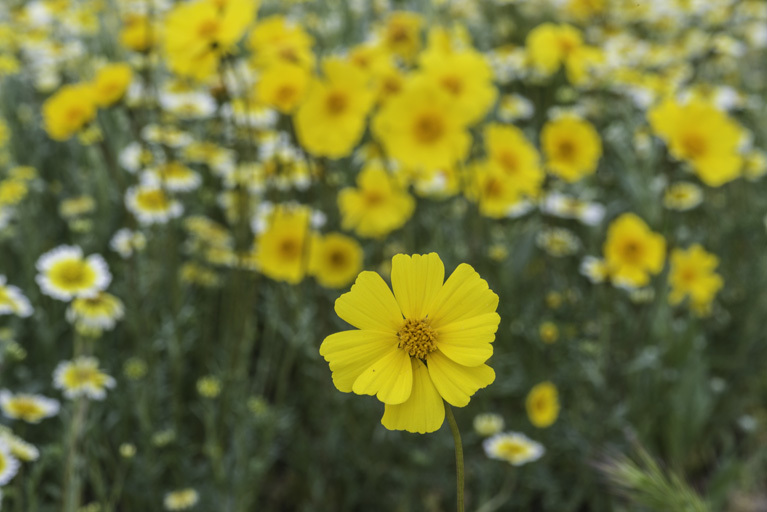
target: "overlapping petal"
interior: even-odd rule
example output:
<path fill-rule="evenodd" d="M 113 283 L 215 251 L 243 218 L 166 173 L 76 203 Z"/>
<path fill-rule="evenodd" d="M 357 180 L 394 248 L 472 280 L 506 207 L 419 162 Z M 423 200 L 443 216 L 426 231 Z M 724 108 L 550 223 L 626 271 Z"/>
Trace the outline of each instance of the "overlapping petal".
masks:
<path fill-rule="evenodd" d="M 435 252 L 425 255 L 414 255 L 410 256 L 402 254 L 395 255 L 392 261 L 391 281 L 394 294 L 404 316 L 410 319 L 423 319 L 429 311 L 429 307 L 443 285 L 445 269 L 441 260 Z"/>
<path fill-rule="evenodd" d="M 364 370 L 353 383 L 352 390 L 357 394 L 375 395 L 378 399 L 386 404 L 400 404 L 406 401 L 411 395 L 413 380 L 413 375 L 408 352 L 395 348 Z"/>
<path fill-rule="evenodd" d="M 469 264 L 460 264 L 447 280 L 437 294 L 429 309 L 428 314 L 431 321 L 431 326 L 438 329 L 460 320 L 472 318 L 476 316 L 495 312 L 499 300 L 497 295 L 489 289 L 488 285 Z"/>
<path fill-rule="evenodd" d="M 400 329 L 403 320 L 399 306 L 392 292 L 382 278 L 375 272 L 365 271 L 360 274 L 349 292 L 338 298 L 335 303 L 335 310 L 339 317 L 355 327 L 362 329 L 396 333 Z"/>
<path fill-rule="evenodd" d="M 435 388 L 445 401 L 456 407 L 463 407 L 468 404 L 471 396 L 479 389 L 486 387 L 494 381 L 495 373 L 492 368 L 484 364 L 473 367 L 464 366 L 455 362 L 437 350 L 429 355 L 428 364 L 428 371 Z"/>
<path fill-rule="evenodd" d="M 429 377 L 429 372 L 424 363 L 417 359 L 411 359 L 413 381 L 412 392 L 408 400 L 398 405 L 387 404 L 381 421 L 384 427 L 391 430 L 404 430 L 417 433 L 428 433 L 438 430 L 444 422 L 445 413 L 443 400 Z"/>
<path fill-rule="evenodd" d="M 320 354 L 329 364 L 334 384 L 341 392 L 351 392 L 354 381 L 368 368 L 391 351 L 398 350 L 397 346 L 398 340 L 394 334 L 375 331 L 359 330 L 352 330 L 339 332 L 326 337 L 320 347 Z"/>

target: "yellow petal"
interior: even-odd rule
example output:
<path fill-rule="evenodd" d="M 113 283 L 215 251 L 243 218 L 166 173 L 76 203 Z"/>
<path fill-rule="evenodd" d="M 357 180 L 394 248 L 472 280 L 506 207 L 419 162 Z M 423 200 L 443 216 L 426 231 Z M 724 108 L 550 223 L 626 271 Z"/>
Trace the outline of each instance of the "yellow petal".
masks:
<path fill-rule="evenodd" d="M 336 333 L 326 337 L 320 347 L 320 353 L 329 364 L 335 386 L 342 392 L 351 392 L 353 384 L 363 371 L 385 356 L 387 352 L 397 349 L 398 339 L 394 334 L 375 331 L 353 330 Z"/>
<path fill-rule="evenodd" d="M 413 374 L 408 353 L 396 347 L 362 372 L 358 378 L 353 382 L 352 390 L 357 394 L 376 395 L 378 399 L 386 404 L 399 404 L 405 402 L 412 393 Z"/>
<path fill-rule="evenodd" d="M 395 255 L 392 261 L 392 269 L 391 278 L 394 294 L 404 316 L 410 319 L 424 319 L 430 305 L 442 286 L 444 279 L 444 266 L 436 252 L 425 255 L 414 255 L 410 256 L 402 254 Z"/>
<path fill-rule="evenodd" d="M 470 398 L 478 389 L 486 387 L 494 381 L 495 375 L 493 369 L 486 365 L 471 367 L 460 365 L 444 355 L 438 350 L 428 355 L 428 368 L 431 379 L 440 395 L 449 403 L 457 407 L 463 407 L 469 403 Z"/>
<path fill-rule="evenodd" d="M 335 310 L 339 317 L 355 327 L 362 329 L 396 333 L 401 328 L 403 320 L 399 307 L 390 289 L 381 277 L 375 272 L 365 271 L 360 274 L 349 292 L 342 295 L 335 301 Z"/>
<path fill-rule="evenodd" d="M 415 433 L 425 433 L 437 431 L 444 422 L 445 413 L 443 401 L 432 382 L 426 367 L 420 360 L 413 358 L 411 362 L 413 375 L 413 382 L 412 393 L 406 402 L 396 405 L 387 404 L 381 421 L 384 427 L 390 430 L 404 430 Z"/>
<path fill-rule="evenodd" d="M 428 312 L 432 327 L 437 328 L 460 320 L 494 312 L 498 304 L 498 296 L 489 289 L 488 285 L 469 264 L 460 264 L 439 291 Z"/>
<path fill-rule="evenodd" d="M 445 355 L 455 362 L 465 366 L 477 366 L 483 363 L 492 355 L 493 349 L 491 343 L 494 339 L 500 320 L 498 313 L 488 313 L 451 323 L 437 329 L 437 348 Z"/>

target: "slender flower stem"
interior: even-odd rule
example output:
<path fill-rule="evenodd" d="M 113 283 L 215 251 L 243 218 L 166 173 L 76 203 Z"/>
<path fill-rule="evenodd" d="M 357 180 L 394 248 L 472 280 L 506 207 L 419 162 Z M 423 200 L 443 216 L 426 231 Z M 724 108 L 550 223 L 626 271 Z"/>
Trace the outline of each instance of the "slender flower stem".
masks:
<path fill-rule="evenodd" d="M 457 512 L 464 512 L 464 467 L 462 443 L 459 430 L 451 408 L 447 403 L 445 403 L 446 417 L 454 439 L 456 459 L 456 474 L 457 496 Z"/>

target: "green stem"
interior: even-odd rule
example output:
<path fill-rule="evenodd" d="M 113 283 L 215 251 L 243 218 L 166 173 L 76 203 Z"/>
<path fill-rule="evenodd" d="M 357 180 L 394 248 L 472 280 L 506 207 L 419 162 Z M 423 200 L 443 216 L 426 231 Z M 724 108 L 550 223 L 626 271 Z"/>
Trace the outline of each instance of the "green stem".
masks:
<path fill-rule="evenodd" d="M 457 512 L 464 512 L 464 467 L 462 443 L 459 430 L 451 408 L 447 403 L 445 403 L 446 417 L 454 439 L 456 460 L 456 475 L 457 497 Z"/>

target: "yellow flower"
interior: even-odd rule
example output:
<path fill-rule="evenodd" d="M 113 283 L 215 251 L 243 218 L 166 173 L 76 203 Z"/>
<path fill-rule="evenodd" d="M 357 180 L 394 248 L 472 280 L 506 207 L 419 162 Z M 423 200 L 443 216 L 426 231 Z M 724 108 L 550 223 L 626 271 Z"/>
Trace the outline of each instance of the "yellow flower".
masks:
<path fill-rule="evenodd" d="M 308 264 L 308 254 L 310 219 L 310 210 L 305 207 L 290 208 L 285 206 L 279 206 L 272 212 L 267 228 L 257 237 L 256 244 L 255 260 L 260 271 L 269 278 L 294 284 L 300 282 L 304 277 Z"/>
<path fill-rule="evenodd" d="M 681 211 L 689 210 L 696 207 L 703 201 L 703 194 L 701 188 L 693 183 L 683 182 L 677 182 L 670 185 L 664 193 L 663 203 L 666 208 Z"/>
<path fill-rule="evenodd" d="M 544 343 L 550 344 L 556 342 L 559 338 L 559 330 L 556 324 L 550 321 L 542 322 L 539 328 L 539 335 L 541 339 Z"/>
<path fill-rule="evenodd" d="M 284 63 L 296 65 L 308 71 L 314 67 L 315 59 L 312 49 L 314 42 L 313 38 L 298 24 L 289 21 L 283 16 L 275 15 L 260 20 L 254 27 L 248 40 L 248 44 L 253 53 L 254 64 L 258 67 L 268 67 L 276 63 Z"/>
<path fill-rule="evenodd" d="M 431 52 L 421 59 L 421 69 L 428 79 L 434 81 L 438 87 L 447 93 L 453 103 L 455 114 L 460 117 L 462 121 L 468 124 L 473 124 L 482 119 L 495 101 L 497 92 L 493 84 L 493 72 L 484 55 L 473 50 L 464 50 L 459 52 Z"/>
<path fill-rule="evenodd" d="M 611 277 L 616 284 L 623 286 L 638 287 L 645 286 L 649 281 L 650 274 L 658 274 L 662 269 L 665 261 L 666 243 L 662 235 L 652 232 L 646 224 L 637 216 L 630 213 L 625 213 L 612 222 L 608 229 L 607 238 L 603 248 L 606 263 Z"/>
<path fill-rule="evenodd" d="M 567 59 L 569 55 L 583 44 L 581 33 L 578 29 L 566 24 L 558 25 L 550 23 L 543 23 L 532 30 L 528 35 L 526 41 L 527 58 L 532 68 L 542 75 L 549 76 L 555 73 Z"/>
<path fill-rule="evenodd" d="M 509 433 L 500 433 L 486 439 L 483 443 L 483 447 L 488 457 L 499 460 L 505 461 L 515 466 L 520 466 L 528 462 L 532 462 L 539 459 L 543 455 L 545 450 L 541 444 L 531 440 L 523 434 L 511 432 Z"/>
<path fill-rule="evenodd" d="M 504 420 L 500 415 L 493 413 L 486 413 L 475 416 L 473 424 L 475 432 L 484 437 L 492 436 L 501 432 L 504 426 Z"/>
<path fill-rule="evenodd" d="M 743 138 L 743 129 L 723 112 L 711 105 L 700 100 L 693 100 L 686 104 L 680 105 L 672 99 L 667 99 L 652 109 L 648 114 L 648 118 L 655 133 L 668 144 L 669 151 L 675 158 L 688 162 L 701 180 L 708 186 L 717 187 L 737 178 L 743 165 L 743 159 L 739 153 L 739 147 Z"/>
<path fill-rule="evenodd" d="M 392 54 L 401 58 L 408 62 L 413 60 L 420 50 L 421 46 L 421 28 L 423 24 L 423 19 L 420 14 L 404 11 L 396 11 L 391 14 L 384 25 L 377 31 L 381 46 Z"/>
<path fill-rule="evenodd" d="M 283 113 L 291 113 L 301 102 L 307 90 L 310 76 L 308 71 L 295 64 L 282 62 L 276 62 L 268 67 L 260 76 L 259 81 L 256 86 L 256 96 L 261 103 L 272 106 Z"/>
<path fill-rule="evenodd" d="M 82 249 L 77 246 L 62 245 L 40 256 L 36 264 L 39 273 L 36 277 L 36 281 L 45 294 L 60 300 L 67 301 L 77 297 L 89 297 L 105 289 L 111 281 L 112 277 L 104 260 L 100 255 L 96 254 L 84 257 Z"/>
<path fill-rule="evenodd" d="M 21 393 L 15 395 L 6 389 L 0 391 L 0 408 L 6 417 L 12 419 L 20 419 L 28 423 L 38 423 L 43 419 L 54 416 L 59 412 L 60 406 L 58 401 L 41 395 L 25 394 Z"/>
<path fill-rule="evenodd" d="M 364 237 L 373 237 L 380 238 L 405 224 L 412 214 L 415 207 L 415 201 L 385 170 L 375 163 L 367 167 L 361 171 L 357 178 L 357 188 L 346 188 L 341 190 L 338 195 L 338 204 L 342 218 L 342 225 L 344 229 L 354 229 L 357 234 Z"/>
<path fill-rule="evenodd" d="M 333 334 L 324 339 L 319 352 L 329 362 L 334 384 L 340 391 L 375 396 L 386 405 L 382 423 L 387 429 L 422 433 L 433 432 L 441 427 L 445 414 L 443 400 L 457 407 L 464 407 L 476 391 L 492 383 L 495 378 L 494 370 L 484 363 L 492 356 L 492 345 L 500 319 L 496 312 L 498 297 L 469 265 L 462 263 L 444 283 L 444 265 L 436 253 L 425 255 L 395 255 L 392 261 L 391 281 L 394 294 L 376 272 L 362 272 L 349 292 L 336 299 L 335 310 L 340 317 L 358 329 Z"/>
<path fill-rule="evenodd" d="M 685 250 L 675 249 L 671 252 L 670 262 L 669 283 L 671 287 L 669 302 L 673 305 L 677 305 L 688 297 L 690 301 L 690 306 L 696 314 L 703 316 L 709 312 L 712 301 L 724 284 L 722 277 L 714 271 L 718 264 L 718 257 L 706 251 L 698 243 Z"/>
<path fill-rule="evenodd" d="M 172 219 L 180 216 L 183 212 L 183 205 L 174 199 L 158 184 L 149 183 L 127 188 L 125 199 L 126 207 L 137 219 L 142 224 L 166 223 Z"/>
<path fill-rule="evenodd" d="M 539 428 L 546 428 L 550 426 L 557 420 L 560 407 L 558 399 L 558 392 L 556 386 L 552 383 L 548 381 L 535 385 L 528 394 L 526 400 L 526 408 L 529 419 L 533 425 Z"/>
<path fill-rule="evenodd" d="M 470 167 L 471 178 L 466 193 L 468 198 L 478 203 L 479 210 L 482 215 L 492 218 L 499 218 L 514 216 L 517 207 L 523 201 L 524 196 L 515 178 L 505 173 L 501 170 L 486 163 L 479 162 Z"/>
<path fill-rule="evenodd" d="M 362 248 L 356 240 L 338 233 L 331 233 L 324 236 L 317 235 L 313 238 L 310 250 L 310 258 L 309 273 L 314 275 L 320 285 L 330 288 L 340 288 L 349 284 L 362 268 L 363 254 Z"/>
<path fill-rule="evenodd" d="M 88 84 L 65 85 L 45 101 L 42 108 L 46 133 L 54 140 L 65 141 L 81 129 L 86 124 L 93 120 L 96 114 L 96 108 L 92 86 Z"/>
<path fill-rule="evenodd" d="M 165 24 L 164 37 L 165 51 L 170 69 L 177 74 L 201 80 L 208 78 L 217 71 L 220 59 L 230 52 L 242 36 L 254 17 L 258 2 L 251 0 L 196 0 L 191 2 L 178 4 L 168 13 Z"/>
<path fill-rule="evenodd" d="M 197 491 L 191 488 L 188 488 L 167 493 L 164 498 L 164 506 L 166 510 L 171 510 L 171 511 L 188 509 L 197 504 L 199 500 L 199 495 Z"/>
<path fill-rule="evenodd" d="M 92 83 L 93 98 L 96 104 L 100 107 L 106 107 L 115 103 L 122 98 L 131 82 L 133 74 L 130 65 L 123 63 L 114 63 L 103 67 L 98 72 Z"/>
<path fill-rule="evenodd" d="M 541 142 L 546 159 L 546 166 L 551 173 L 569 182 L 575 182 L 595 172 L 602 153 L 602 144 L 599 135 L 594 127 L 589 122 L 571 115 L 567 115 L 555 120 L 547 122 L 544 126 L 541 135 Z"/>
<path fill-rule="evenodd" d="M 124 306 L 121 300 L 117 297 L 106 292 L 101 292 L 91 297 L 82 297 L 74 299 L 67 310 L 66 315 L 68 321 L 87 331 L 99 333 L 103 330 L 110 330 L 114 328 L 117 321 L 123 318 L 124 314 Z"/>
<path fill-rule="evenodd" d="M 141 52 L 145 52 L 153 46 L 156 38 L 156 33 L 157 27 L 153 27 L 149 18 L 146 14 L 128 13 L 122 18 L 122 28 L 119 34 L 119 40 L 121 45 L 131 50 Z"/>
<path fill-rule="evenodd" d="M 391 98 L 384 104 L 372 123 L 373 134 L 379 139 L 388 155 L 407 167 L 429 169 L 449 167 L 465 159 L 468 152 L 471 140 L 464 123 L 455 111 L 455 104 L 450 95 L 424 76 L 413 78 L 403 92 Z"/>
<path fill-rule="evenodd" d="M 606 7 L 606 0 L 567 0 L 565 7 L 565 12 L 570 16 L 580 21 L 584 21 L 595 18 L 603 13 Z"/>
<path fill-rule="evenodd" d="M 116 384 L 115 379 L 100 370 L 98 366 L 99 362 L 95 357 L 81 356 L 71 361 L 61 362 L 54 371 L 54 387 L 62 389 L 65 397 L 71 399 L 85 397 L 95 400 L 103 400 L 106 396 L 106 388 L 113 388 Z"/>
<path fill-rule="evenodd" d="M 0 181 L 0 207 L 17 205 L 19 203 L 25 198 L 28 192 L 28 187 L 26 183 L 20 180 L 12 179 L 8 179 Z"/>
<path fill-rule="evenodd" d="M 367 113 L 371 108 L 374 97 L 369 85 L 367 76 L 355 66 L 338 58 L 331 58 L 323 61 L 324 81 L 317 80 L 310 87 L 305 101 L 299 108 L 295 116 L 296 132 L 299 142 L 310 153 L 316 156 L 326 156 L 332 158 L 339 158 L 350 154 L 363 135 Z"/>
<path fill-rule="evenodd" d="M 492 123 L 486 126 L 484 133 L 484 140 L 488 163 L 505 174 L 513 180 L 515 188 L 519 191 L 520 195 L 533 198 L 539 195 L 545 176 L 540 164 L 540 156 L 534 145 L 528 141 L 521 130 L 515 126 Z"/>

